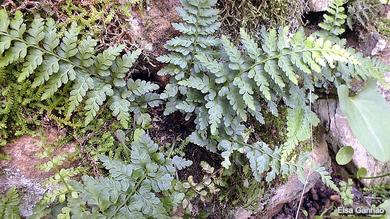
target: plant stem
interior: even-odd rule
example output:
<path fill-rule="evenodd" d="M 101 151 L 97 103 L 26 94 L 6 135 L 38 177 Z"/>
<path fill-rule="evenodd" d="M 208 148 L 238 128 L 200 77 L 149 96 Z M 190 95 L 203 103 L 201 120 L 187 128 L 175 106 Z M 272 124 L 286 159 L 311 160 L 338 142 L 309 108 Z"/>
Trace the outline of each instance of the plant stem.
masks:
<path fill-rule="evenodd" d="M 385 177 L 390 176 L 390 173 L 386 173 L 384 174 L 375 176 L 363 177 L 358 177 L 361 179 L 372 179 Z"/>

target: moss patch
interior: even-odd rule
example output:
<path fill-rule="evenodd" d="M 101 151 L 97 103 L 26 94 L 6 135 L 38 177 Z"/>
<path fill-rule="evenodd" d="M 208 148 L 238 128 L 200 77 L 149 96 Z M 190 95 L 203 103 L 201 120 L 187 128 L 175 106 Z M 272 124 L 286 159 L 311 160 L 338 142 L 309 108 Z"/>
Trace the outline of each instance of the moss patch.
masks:
<path fill-rule="evenodd" d="M 229 33 L 237 34 L 240 27 L 244 27 L 252 31 L 257 29 L 263 25 L 269 26 L 272 25 L 289 25 L 296 26 L 302 23 L 301 17 L 306 7 L 307 7 L 305 1 L 301 0 L 294 1 L 282 0 L 218 0 L 218 6 L 221 12 L 221 18 L 224 30 Z"/>

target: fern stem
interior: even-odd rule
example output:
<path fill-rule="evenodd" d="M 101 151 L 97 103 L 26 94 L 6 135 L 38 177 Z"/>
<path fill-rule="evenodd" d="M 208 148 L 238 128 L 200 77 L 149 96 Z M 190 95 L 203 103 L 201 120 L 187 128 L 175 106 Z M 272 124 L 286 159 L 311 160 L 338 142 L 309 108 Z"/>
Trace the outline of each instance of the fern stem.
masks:
<path fill-rule="evenodd" d="M 362 179 L 373 179 L 385 177 L 390 176 L 390 173 L 386 173 L 384 174 L 375 176 L 361 177 L 359 178 Z"/>

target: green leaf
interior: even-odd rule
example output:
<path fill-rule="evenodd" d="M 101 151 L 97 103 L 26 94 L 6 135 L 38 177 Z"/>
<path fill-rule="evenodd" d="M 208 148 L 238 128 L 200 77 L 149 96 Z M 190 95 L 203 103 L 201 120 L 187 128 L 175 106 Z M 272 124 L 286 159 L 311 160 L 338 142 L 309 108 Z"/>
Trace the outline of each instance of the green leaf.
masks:
<path fill-rule="evenodd" d="M 336 155 L 336 162 L 340 165 L 345 165 L 349 163 L 352 159 L 352 157 L 354 153 L 354 149 L 350 146 L 345 146 L 341 148 Z"/>
<path fill-rule="evenodd" d="M 191 160 L 187 160 L 183 158 L 178 156 L 174 156 L 172 159 L 172 161 L 173 165 L 177 168 L 175 169 L 181 170 L 192 165 L 193 162 Z"/>
<path fill-rule="evenodd" d="M 75 109 L 79 106 L 83 99 L 86 95 L 88 90 L 94 88 L 94 83 L 93 79 L 86 74 L 82 72 L 77 72 L 76 79 L 76 83 L 73 85 L 72 90 L 70 93 L 69 102 L 69 106 L 67 112 L 67 116 L 70 116 Z"/>
<path fill-rule="evenodd" d="M 74 21 L 71 25 L 71 27 L 66 31 L 62 40 L 62 42 L 60 45 L 61 50 L 59 54 L 61 57 L 66 58 L 70 58 L 76 55 L 78 51 L 77 48 L 78 36 L 80 31 L 76 23 Z"/>
<path fill-rule="evenodd" d="M 57 73 L 50 78 L 47 85 L 45 86 L 43 95 L 42 95 L 41 99 L 44 100 L 49 98 L 53 96 L 63 84 L 67 84 L 69 81 L 73 81 L 76 77 L 76 73 L 73 65 L 65 63 L 67 64 L 64 64 L 60 65 L 58 73 Z"/>
<path fill-rule="evenodd" d="M 118 119 L 123 128 L 127 129 L 130 118 L 129 107 L 130 109 L 130 102 L 126 99 L 124 99 L 118 96 L 113 96 L 112 101 L 112 105 L 111 103 L 110 108 L 112 111 L 112 115 Z"/>
<path fill-rule="evenodd" d="M 340 102 L 340 108 L 343 114 L 346 116 L 353 133 L 359 141 L 373 157 L 382 162 L 386 162 L 390 161 L 390 115 L 390 106 L 383 97 L 376 90 L 376 83 L 373 81 L 369 81 L 365 88 L 357 95 L 353 97 L 349 97 L 348 87 L 344 85 L 338 86 L 338 94 Z"/>
<path fill-rule="evenodd" d="M 27 54 L 27 48 L 28 48 L 26 44 L 21 42 L 16 42 L 13 47 L 10 48 L 0 60 L 0 68 L 5 67 L 18 61 L 23 59 Z"/>
<path fill-rule="evenodd" d="M 31 27 L 27 30 L 28 36 L 26 37 L 26 41 L 30 44 L 37 44 L 43 40 L 45 36 L 45 32 L 44 31 L 45 25 L 44 21 L 40 16 L 36 15 L 32 23 L 31 22 Z"/>
<path fill-rule="evenodd" d="M 362 167 L 358 169 L 356 175 L 357 178 L 361 178 L 366 176 L 368 171 L 367 170 L 366 168 Z"/>
<path fill-rule="evenodd" d="M 37 49 L 33 49 L 29 51 L 29 55 L 27 55 L 26 59 L 27 59 L 25 63 L 24 61 L 23 68 L 17 80 L 19 83 L 23 81 L 31 75 L 37 67 L 41 65 L 43 61 L 43 52 Z"/>
<path fill-rule="evenodd" d="M 10 23 L 10 22 L 7 11 L 5 9 L 1 9 L 0 12 L 0 32 L 7 32 L 8 27 Z"/>
<path fill-rule="evenodd" d="M 59 66 L 59 60 L 54 56 L 49 55 L 45 57 L 42 64 L 42 66 L 41 64 L 37 70 L 36 76 L 32 85 L 33 88 L 37 87 L 44 84 L 45 82 L 49 80 L 50 76 L 58 72 L 60 67 Z"/>
<path fill-rule="evenodd" d="M 14 219 L 19 219 L 20 217 L 19 212 L 20 198 L 18 193 L 15 187 L 13 187 L 9 189 L 5 195 L 6 196 L 0 196 L 0 218 L 2 218 L 7 219 L 5 218 Z"/>
<path fill-rule="evenodd" d="M 132 180 L 133 166 L 129 164 L 126 164 L 120 160 L 115 160 L 111 159 L 106 156 L 104 156 L 100 157 L 100 159 L 103 163 L 104 167 L 109 171 L 113 179 L 118 180 Z"/>
<path fill-rule="evenodd" d="M 145 130 L 137 128 L 138 129 L 135 129 L 133 136 L 134 141 L 137 142 L 141 140 L 142 136 L 146 134 Z"/>
<path fill-rule="evenodd" d="M 57 33 L 57 30 L 55 21 L 51 18 L 49 18 L 46 23 L 45 34 L 43 42 L 43 46 L 46 50 L 50 51 L 54 51 L 54 49 L 58 46 L 60 42 L 59 37 Z"/>
<path fill-rule="evenodd" d="M 117 56 L 119 56 L 122 51 L 125 47 L 124 45 L 120 45 L 115 47 L 110 47 L 102 52 L 103 53 L 98 54 L 96 58 L 95 66 L 99 75 L 102 76 L 107 77 L 105 76 L 110 76 L 110 71 L 107 70 L 113 65 L 113 64 Z"/>
<path fill-rule="evenodd" d="M 97 40 L 93 39 L 89 36 L 88 37 L 82 40 L 78 48 L 79 53 L 78 54 L 78 58 L 79 58 L 81 63 L 80 64 L 85 67 L 89 67 L 93 65 L 94 61 L 95 48 L 97 44 Z"/>
<path fill-rule="evenodd" d="M 105 101 L 107 97 L 108 96 L 112 96 L 114 92 L 111 86 L 106 84 L 101 84 L 97 86 L 96 86 L 94 90 L 90 91 L 87 96 L 88 96 L 88 100 L 87 98 L 85 105 L 86 115 L 85 123 L 86 125 L 90 123 L 95 117 L 100 108 L 100 107 Z"/>

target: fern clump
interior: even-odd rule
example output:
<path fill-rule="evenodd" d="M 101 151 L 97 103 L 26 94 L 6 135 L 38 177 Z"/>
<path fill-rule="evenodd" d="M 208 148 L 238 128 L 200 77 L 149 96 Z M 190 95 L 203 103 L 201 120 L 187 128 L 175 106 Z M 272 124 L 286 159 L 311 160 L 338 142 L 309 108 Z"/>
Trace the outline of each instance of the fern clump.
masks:
<path fill-rule="evenodd" d="M 310 103 L 315 100 L 315 95 L 309 98 L 309 94 L 316 88 L 325 88 L 333 82 L 348 83 L 353 78 L 364 78 L 382 72 L 376 68 L 370 69 L 366 72 L 360 70 L 366 67 L 360 67 L 361 61 L 375 67 L 375 62 L 356 55 L 353 50 L 347 49 L 341 44 L 321 34 L 313 34 L 307 37 L 302 29 L 290 35 L 288 27 L 276 29 L 261 29 L 259 41 L 249 35 L 244 29 L 240 30 L 241 47 L 234 45 L 226 35 L 215 39 L 214 34 L 219 28 L 217 12 L 214 8 L 215 1 L 200 1 L 182 0 L 183 8 L 178 9 L 184 23 L 172 25 L 183 34 L 167 42 L 166 47 L 170 53 L 159 58 L 160 61 L 169 64 L 158 73 L 172 76 L 161 97 L 167 100 L 165 115 L 178 110 L 186 114 L 188 119 L 193 115 L 195 116 L 196 130 L 189 136 L 189 140 L 214 152 L 219 151 L 224 159 L 222 165 L 227 168 L 231 165 L 229 157 L 236 151 L 245 154 L 249 160 L 256 179 L 260 179 L 261 174 L 269 170 L 267 178 L 270 182 L 278 172 L 288 173 L 291 169 L 288 162 L 284 162 L 297 143 L 310 138 L 310 127 L 318 124 L 319 120 L 310 108 Z M 282 100 L 289 108 L 288 113 L 289 139 L 283 147 L 272 149 L 262 141 L 251 145 L 246 143 L 250 134 L 245 124 L 251 116 L 259 123 L 265 123 L 262 111 L 267 110 L 277 117 L 278 114 L 277 106 Z M 334 70 L 344 68 L 343 74 L 336 74 Z M 341 7 L 339 0 L 335 7 Z"/>
<path fill-rule="evenodd" d="M 379 2 L 373 1 L 368 1 L 365 0 L 361 1 L 355 1 L 351 3 L 348 7 L 347 22 L 348 27 L 352 30 L 354 29 L 354 24 L 358 24 L 364 28 L 369 30 L 373 23 L 380 15 L 381 4 Z"/>
<path fill-rule="evenodd" d="M 130 112 L 134 112 L 139 120 L 147 118 L 144 113 L 147 105 L 153 106 L 157 105 L 156 94 L 150 93 L 158 88 L 157 85 L 146 81 L 127 79 L 128 72 L 140 54 L 140 50 L 125 53 L 121 55 L 124 49 L 123 45 L 108 48 L 99 54 L 96 50 L 97 41 L 88 36 L 80 38 L 80 28 L 74 23 L 67 29 L 61 38 L 57 31 L 57 24 L 50 18 L 46 21 L 37 15 L 29 25 L 24 22 L 22 13 L 18 10 L 11 20 L 5 10 L 0 10 L 0 68 L 9 67 L 20 69 L 17 82 L 22 82 L 26 80 L 32 80 L 32 88 L 39 87 L 38 92 L 42 94 L 40 99 L 45 100 L 49 99 L 63 87 L 67 87 L 71 89 L 65 112 L 68 118 L 83 102 L 86 117 L 85 124 L 89 124 L 96 116 L 101 107 L 107 103 L 113 114 L 121 123 L 123 127 L 127 128 L 130 120 Z"/>
<path fill-rule="evenodd" d="M 181 203 L 184 198 L 184 194 L 175 190 L 175 185 L 179 183 L 176 179 L 176 169 L 182 169 L 192 163 L 182 159 L 171 159 L 158 151 L 158 146 L 146 133 L 136 137 L 131 146 L 131 159 L 129 165 L 122 161 L 110 159 L 107 157 L 101 157 L 104 166 L 109 172 L 109 176 L 95 178 L 88 176 L 82 176 L 82 182 L 73 181 L 71 184 L 77 194 L 70 198 L 66 207 L 62 208 L 62 212 L 57 216 L 61 218 L 79 217 L 84 218 L 92 217 L 95 218 L 169 218 L 173 208 L 175 208 Z M 177 161 L 186 161 L 182 163 L 177 163 Z"/>
<path fill-rule="evenodd" d="M 4 196 L 0 197 L 0 218 L 10 218 L 15 219 L 20 218 L 19 211 L 20 198 L 18 193 L 15 187 L 11 188 L 10 188 Z"/>

